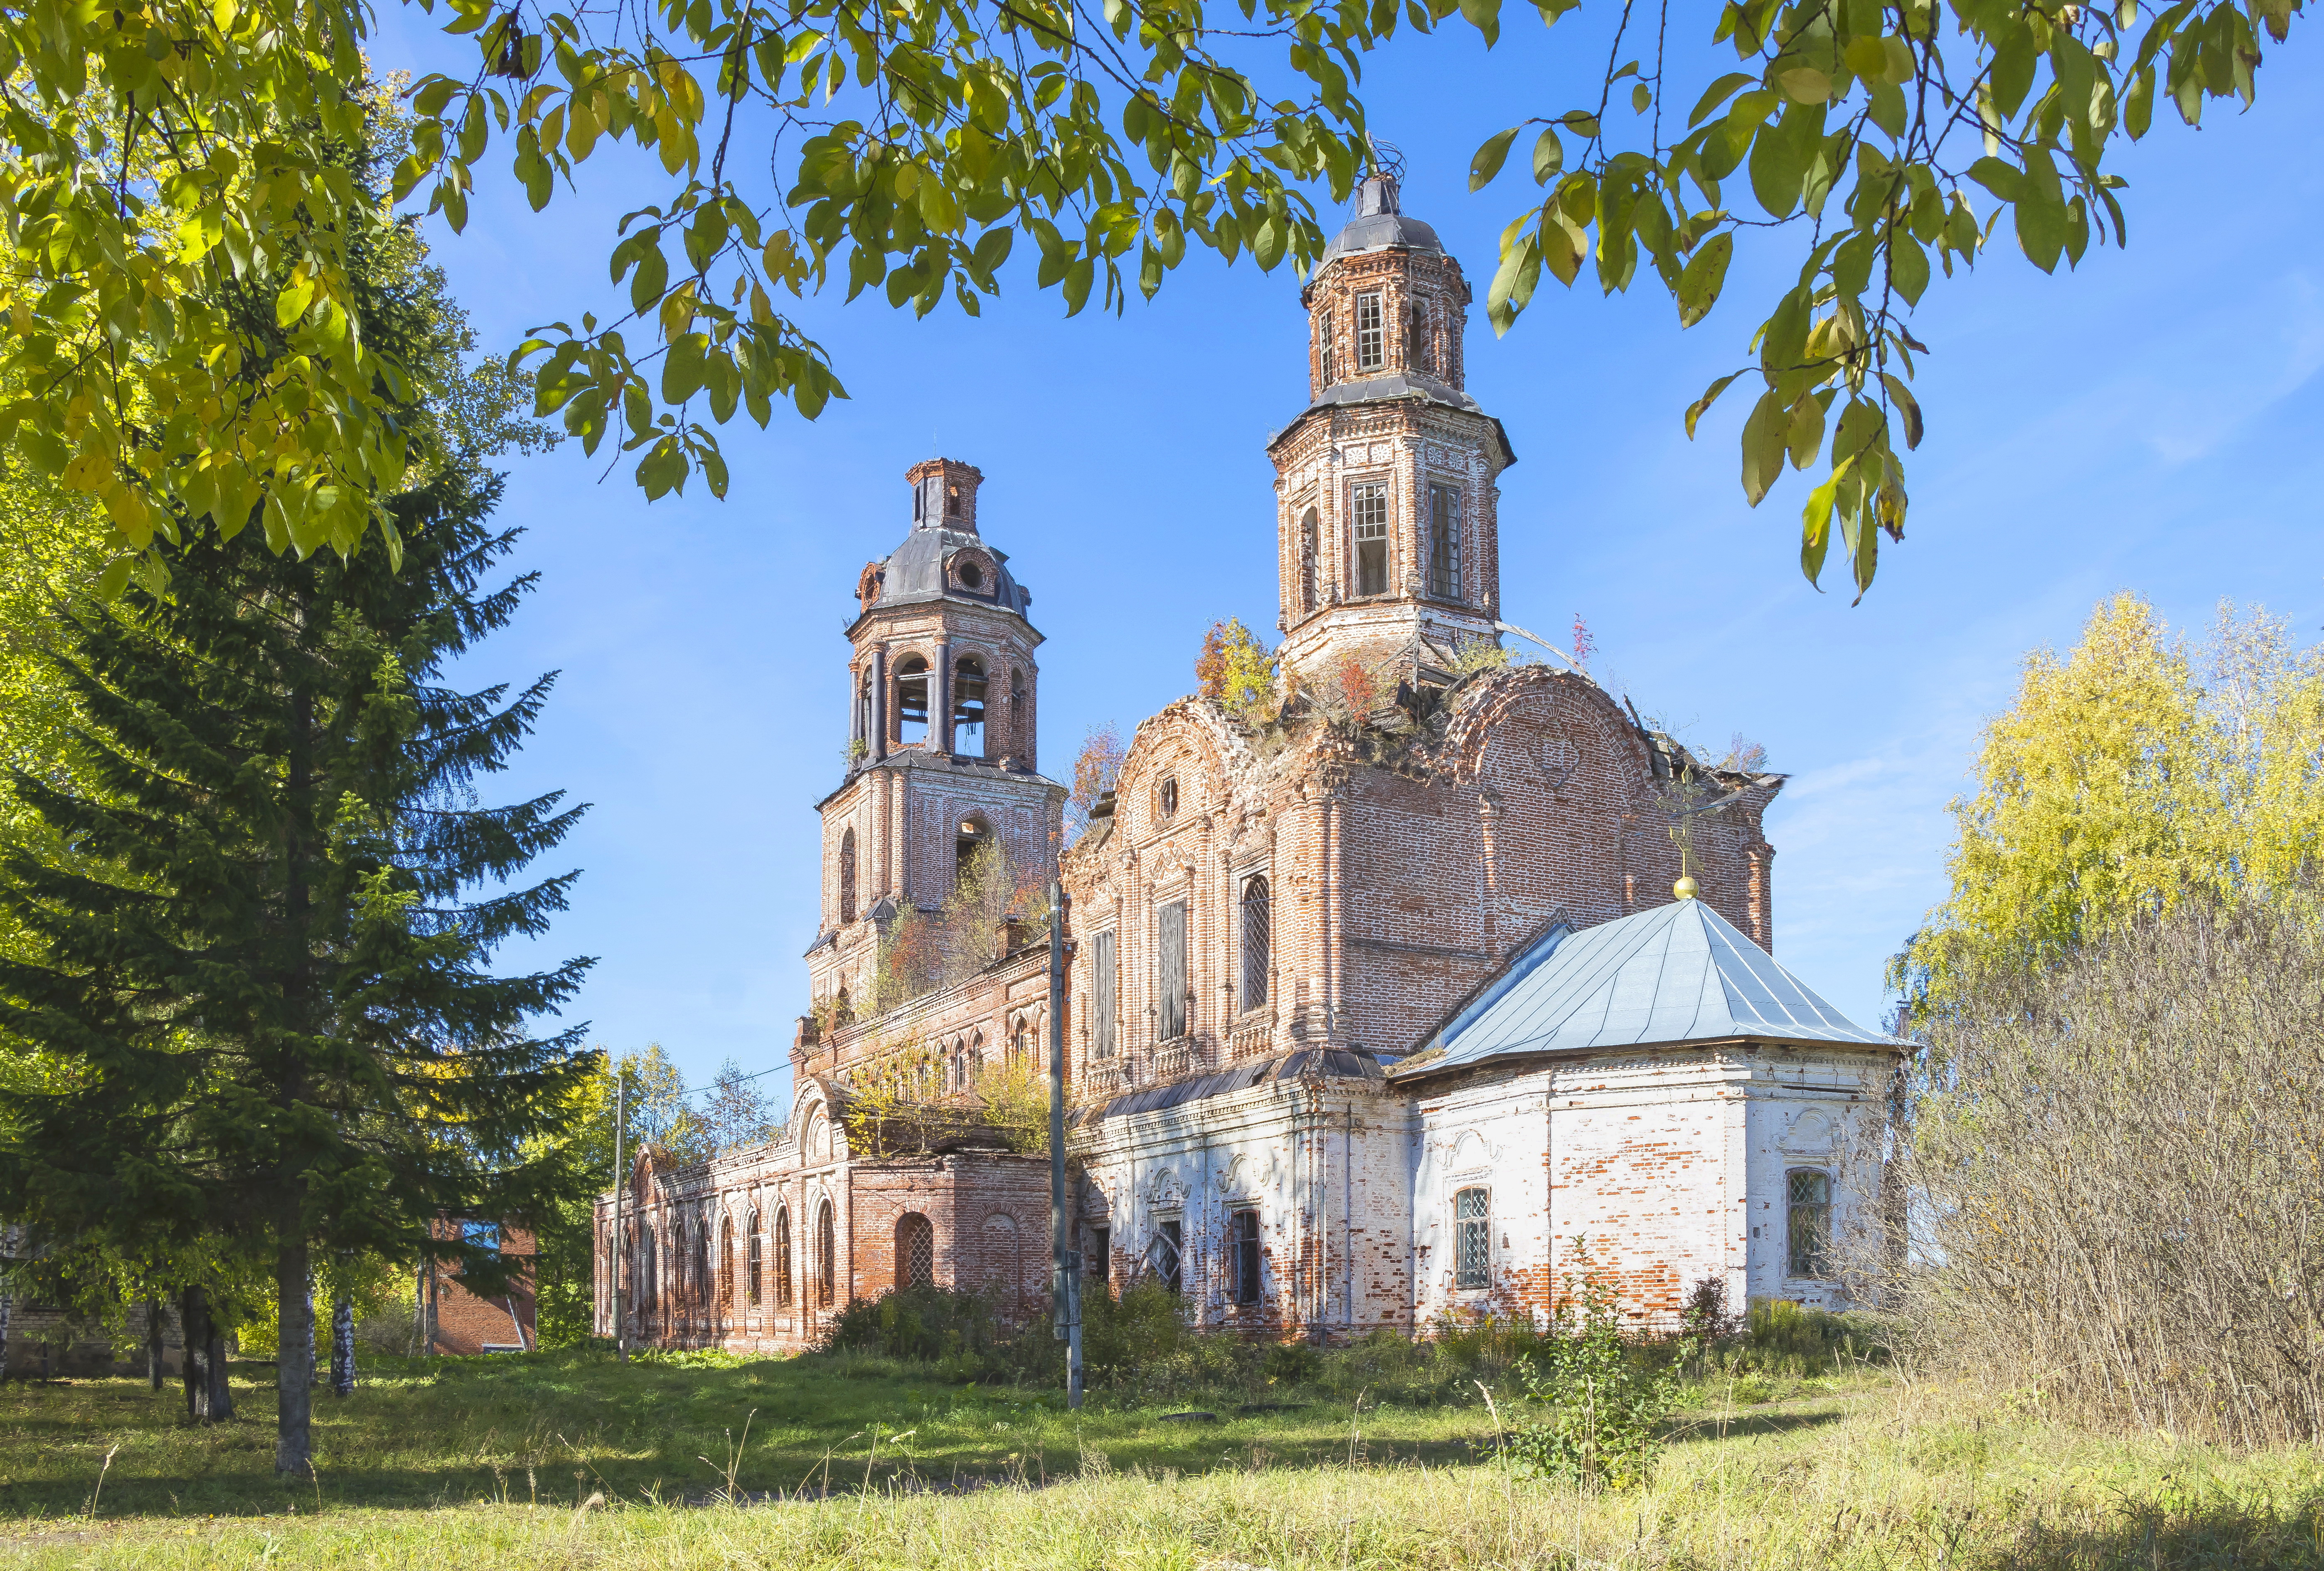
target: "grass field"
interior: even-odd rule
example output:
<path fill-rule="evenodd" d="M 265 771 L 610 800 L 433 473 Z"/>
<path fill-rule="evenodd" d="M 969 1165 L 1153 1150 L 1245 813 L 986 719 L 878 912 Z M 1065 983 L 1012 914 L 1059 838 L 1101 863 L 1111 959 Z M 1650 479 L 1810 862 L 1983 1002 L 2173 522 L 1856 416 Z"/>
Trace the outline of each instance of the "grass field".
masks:
<path fill-rule="evenodd" d="M 1515 1477 L 1490 1460 L 1494 1419 L 1480 1398 L 1382 1400 L 1345 1378 L 1142 1403 L 1104 1392 L 1074 1416 L 1047 1393 L 941 1382 L 887 1360 L 854 1358 L 621 1366 L 601 1354 L 381 1365 L 354 1399 L 318 1402 L 318 1477 L 291 1486 L 272 1477 L 272 1386 L 238 1380 L 236 1421 L 218 1432 L 187 1428 L 174 1397 L 124 1380 L 6 1387 L 0 1401 L 0 1566 L 494 1566 L 1040 1567 L 2324 1567 L 2324 1460 L 2312 1448 L 2242 1456 L 2165 1439 L 2092 1437 L 2045 1422 L 2021 1403 L 1871 1374 L 1712 1384 L 1685 1414 L 1652 1484 L 1596 1496 Z"/>

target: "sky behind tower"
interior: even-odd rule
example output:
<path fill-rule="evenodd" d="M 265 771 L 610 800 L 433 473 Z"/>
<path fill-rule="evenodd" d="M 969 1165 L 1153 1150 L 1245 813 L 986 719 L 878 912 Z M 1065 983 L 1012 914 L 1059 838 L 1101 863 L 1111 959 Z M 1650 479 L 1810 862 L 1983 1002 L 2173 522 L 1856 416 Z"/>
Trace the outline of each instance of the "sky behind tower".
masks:
<path fill-rule="evenodd" d="M 1400 42 L 1366 70 L 1375 127 L 1406 155 L 1405 209 L 1434 224 L 1472 282 L 1468 389 L 1507 429 L 1520 461 L 1500 478 L 1503 616 L 1563 643 L 1578 615 L 1596 638 L 1598 679 L 1713 755 L 1739 732 L 1791 779 L 1772 809 L 1776 958 L 1861 1023 L 1883 1012 L 1882 966 L 1943 892 L 1948 800 L 1962 790 L 1982 717 L 2007 704 L 2025 651 L 2070 642 L 2095 600 L 2122 587 L 2147 595 L 2179 626 L 2200 628 L 2221 598 L 2267 604 L 2311 641 L 2324 619 L 2316 373 L 2324 360 L 2317 166 L 2291 155 L 2324 132 L 2324 61 L 2301 35 L 2264 66 L 2259 106 L 2188 133 L 2170 117 L 2120 165 L 2132 182 L 2130 251 L 2092 250 L 2077 274 L 2044 278 L 2004 241 L 1972 279 L 1934 282 L 1915 318 L 1930 439 L 1910 462 L 1913 520 L 1863 604 L 1850 607 L 1842 563 L 1817 594 L 1796 570 L 1800 476 L 1750 511 L 1737 483 L 1740 392 L 1685 439 L 1679 411 L 1745 356 L 1749 309 L 1797 265 L 1743 247 L 1720 310 L 1684 334 L 1660 293 L 1545 291 L 1508 337 L 1494 340 L 1481 310 L 1499 231 L 1532 189 L 1517 176 L 1471 196 L 1464 172 L 1479 141 L 1531 113 L 1559 110 L 1596 53 L 1516 15 L 1492 52 L 1465 29 Z M 947 305 L 923 321 L 835 291 L 798 308 L 853 394 L 817 420 L 726 427 L 731 495 L 643 502 L 622 461 L 567 448 L 513 462 L 503 519 L 529 530 L 517 560 L 544 576 L 531 605 L 474 661 L 480 679 L 562 670 L 549 711 L 503 791 L 564 789 L 595 807 L 567 848 L 586 873 L 548 947 L 600 956 L 576 1012 L 617 1050 L 659 1040 L 697 1081 L 731 1056 L 751 1070 L 779 1066 L 807 995 L 802 954 L 818 929 L 816 802 L 842 780 L 853 584 L 910 528 L 906 466 L 939 451 L 982 468 L 981 530 L 1033 592 L 1041 661 L 1041 767 L 1059 778 L 1091 725 L 1133 725 L 1188 688 L 1204 629 L 1231 615 L 1273 637 L 1277 611 L 1268 438 L 1303 408 L 1306 359 L 1296 277 L 1196 254 L 1150 304 L 1071 319 L 1019 264 L 974 321 Z M 481 183 L 465 236 L 431 228 L 437 256 L 489 350 L 504 351 L 537 324 L 612 303 L 604 263 L 621 215 L 649 189 L 601 152 L 584 191 L 536 216 L 504 180 Z M 465 69 L 465 59 L 391 6 L 374 58 L 383 69 Z"/>

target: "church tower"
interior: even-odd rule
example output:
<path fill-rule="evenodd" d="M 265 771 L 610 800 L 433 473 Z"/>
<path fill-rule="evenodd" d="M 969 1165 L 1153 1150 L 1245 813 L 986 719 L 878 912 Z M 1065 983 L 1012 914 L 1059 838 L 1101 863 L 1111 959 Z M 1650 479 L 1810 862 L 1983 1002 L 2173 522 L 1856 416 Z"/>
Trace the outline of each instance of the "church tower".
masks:
<path fill-rule="evenodd" d="M 1382 171 L 1361 182 L 1355 217 L 1327 246 L 1301 297 L 1309 317 L 1309 406 L 1268 444 L 1277 476 L 1283 669 L 1295 679 L 1324 679 L 1351 659 L 1396 681 L 1447 661 L 1463 642 L 1495 639 L 1499 610 L 1497 531 L 1498 474 L 1516 460 L 1502 428 L 1465 393 L 1465 318 L 1471 296 L 1460 267 L 1428 225 L 1401 214 L 1397 176 Z"/>
<path fill-rule="evenodd" d="M 910 530 L 894 552 L 864 567 L 854 589 L 860 610 L 849 626 L 851 710 L 845 782 L 822 802 L 824 884 L 822 930 L 807 956 L 812 997 L 861 1007 L 881 928 L 907 906 L 933 910 L 952 893 L 960 868 L 982 845 L 998 840 L 1019 880 L 1053 876 L 1066 790 L 1038 774 L 1036 649 L 1044 640 L 1026 617 L 1032 597 L 979 531 L 981 470 L 941 457 L 913 465 L 905 475 L 911 495 Z"/>

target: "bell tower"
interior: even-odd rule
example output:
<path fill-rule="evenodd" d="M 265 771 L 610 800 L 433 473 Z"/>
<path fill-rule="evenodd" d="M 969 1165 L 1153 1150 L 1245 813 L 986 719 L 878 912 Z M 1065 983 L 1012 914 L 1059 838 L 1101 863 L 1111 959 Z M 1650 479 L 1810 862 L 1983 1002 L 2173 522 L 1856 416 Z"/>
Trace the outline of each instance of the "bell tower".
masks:
<path fill-rule="evenodd" d="M 1066 789 L 1038 774 L 1038 647 L 1044 640 L 1027 617 L 1032 596 L 979 530 L 981 470 L 959 460 L 937 457 L 912 465 L 904 476 L 910 494 L 909 531 L 890 555 L 864 566 L 853 588 L 860 610 L 848 627 L 850 710 L 844 783 L 822 802 L 825 897 L 820 935 L 807 955 L 812 996 L 861 1008 L 880 930 L 907 906 L 934 910 L 951 893 L 962 864 L 990 843 L 1001 846 L 1016 878 L 1047 881 L 1054 873 Z"/>
<path fill-rule="evenodd" d="M 1353 217 L 1326 248 L 1301 297 L 1309 317 L 1308 407 L 1268 445 L 1277 472 L 1283 668 L 1294 677 L 1320 678 L 1351 659 L 1375 669 L 1439 665 L 1473 639 L 1497 640 L 1499 598 L 1497 529 L 1498 475 L 1516 459 L 1502 428 L 1465 393 L 1465 319 L 1471 295 L 1461 269 L 1428 225 L 1401 213 L 1397 175 L 1380 171 L 1361 182 Z"/>

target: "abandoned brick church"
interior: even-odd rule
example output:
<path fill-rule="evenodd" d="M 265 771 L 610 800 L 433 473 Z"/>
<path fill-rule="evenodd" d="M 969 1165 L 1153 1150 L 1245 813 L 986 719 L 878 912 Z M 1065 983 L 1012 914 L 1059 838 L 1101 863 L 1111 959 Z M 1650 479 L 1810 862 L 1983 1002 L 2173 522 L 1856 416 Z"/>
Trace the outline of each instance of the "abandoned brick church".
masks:
<path fill-rule="evenodd" d="M 1073 1228 L 1093 1278 L 1159 1277 L 1199 1325 L 1274 1337 L 1416 1330 L 1480 1310 L 1544 1316 L 1579 1273 L 1612 1284 L 1637 1321 L 1666 1322 L 1705 1278 L 1746 1297 L 1838 1302 L 1833 1249 L 1877 1187 L 1852 1151 L 1885 1099 L 1897 1044 L 1842 1018 L 1771 959 L 1771 859 L 1760 822 L 1783 778 L 1710 766 L 1574 669 L 1502 661 L 1496 504 L 1509 439 L 1463 389 L 1468 286 L 1458 263 L 1376 177 L 1306 284 L 1309 404 L 1273 439 L 1285 703 L 1263 720 L 1188 697 L 1139 726 L 1111 795 L 1059 857 L 1065 789 L 1039 773 L 1032 600 L 979 517 L 979 470 L 942 457 L 910 468 L 910 531 L 858 580 L 852 642 L 852 765 L 822 813 L 824 929 L 806 956 L 816 1002 L 791 1050 L 795 1103 L 780 1139 L 684 1167 L 650 1147 L 598 1213 L 597 1329 L 612 1334 L 617 1260 L 632 1342 L 768 1351 L 807 1345 L 843 1304 L 921 1281 L 977 1289 L 1033 1307 L 1048 1294 L 1048 1166 L 955 1121 L 936 1139 L 895 1140 L 853 1112 L 856 1094 L 903 1056 L 941 1067 L 931 1097 L 973 1107 L 979 1078 L 1010 1058 L 1045 1063 L 1051 1011 L 1060 1011 L 1074 1104 Z M 1017 868 L 1054 869 L 1072 898 L 1067 990 L 1052 998 L 1040 932 L 964 981 L 874 1016 L 851 1014 L 898 913 L 942 902 L 965 858 L 996 839 Z"/>

